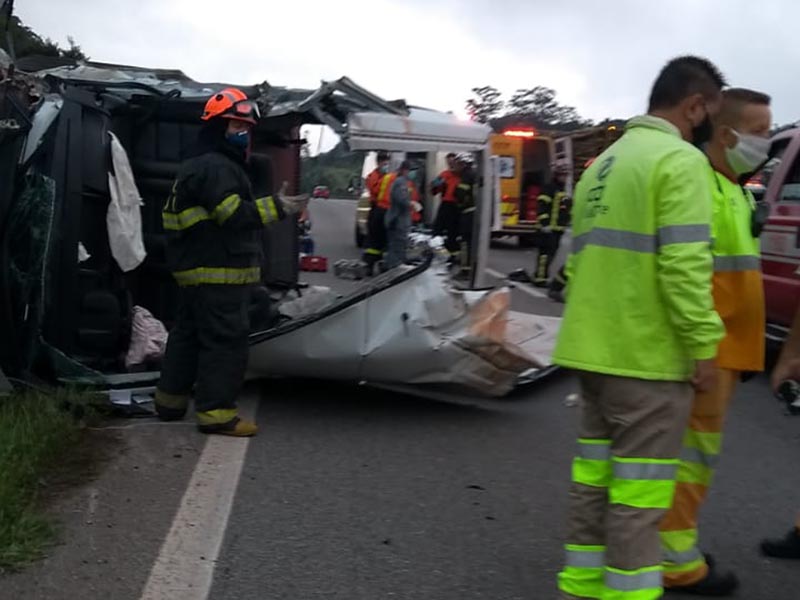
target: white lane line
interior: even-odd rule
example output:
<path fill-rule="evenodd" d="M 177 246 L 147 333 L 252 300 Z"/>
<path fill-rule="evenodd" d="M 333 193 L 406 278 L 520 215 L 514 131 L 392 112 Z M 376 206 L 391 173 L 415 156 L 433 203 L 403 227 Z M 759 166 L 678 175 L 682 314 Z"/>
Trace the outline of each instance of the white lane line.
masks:
<path fill-rule="evenodd" d="M 211 590 L 215 566 L 223 540 L 250 439 L 212 435 L 208 437 L 171 527 L 152 569 L 140 600 L 206 600 Z M 254 393 L 244 394 L 239 406 L 242 417 L 251 418 L 256 414 L 257 387 Z"/>
<path fill-rule="evenodd" d="M 486 273 L 495 278 L 505 281 L 510 287 L 535 298 L 547 298 L 547 294 L 537 289 L 521 283 L 509 281 L 507 275 L 493 269 L 487 267 Z"/>

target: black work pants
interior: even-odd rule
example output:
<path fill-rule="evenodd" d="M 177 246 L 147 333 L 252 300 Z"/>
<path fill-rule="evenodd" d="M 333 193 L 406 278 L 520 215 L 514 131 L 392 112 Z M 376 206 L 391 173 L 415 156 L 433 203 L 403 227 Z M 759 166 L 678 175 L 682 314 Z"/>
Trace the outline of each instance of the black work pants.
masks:
<path fill-rule="evenodd" d="M 475 209 L 463 212 L 459 215 L 459 221 L 461 248 L 461 265 L 466 268 L 470 267 L 472 262 L 472 252 L 473 246 L 472 242 L 473 234 L 474 217 Z"/>
<path fill-rule="evenodd" d="M 385 224 L 386 209 L 373 205 L 370 210 L 367 223 L 367 243 L 364 255 L 364 262 L 371 267 L 377 263 L 382 259 L 387 246 L 387 234 Z"/>
<path fill-rule="evenodd" d="M 562 232 L 550 231 L 552 232 L 540 232 L 538 236 L 538 255 L 534 278 L 534 283 L 538 285 L 544 285 L 548 283 L 549 279 L 549 269 L 559 249 Z"/>
<path fill-rule="evenodd" d="M 161 391 L 174 395 L 189 395 L 194 385 L 196 411 L 203 412 L 213 410 L 234 408 L 243 382 L 248 359 L 249 310 L 250 287 L 243 285 L 203 285 L 180 288 L 177 321 L 169 336 L 158 387 Z"/>
<path fill-rule="evenodd" d="M 452 254 L 458 253 L 459 248 L 458 238 L 459 234 L 459 228 L 460 210 L 455 202 L 448 202 L 442 201 L 439 206 L 434 224 L 434 235 L 439 236 L 445 236 L 445 248 Z"/>

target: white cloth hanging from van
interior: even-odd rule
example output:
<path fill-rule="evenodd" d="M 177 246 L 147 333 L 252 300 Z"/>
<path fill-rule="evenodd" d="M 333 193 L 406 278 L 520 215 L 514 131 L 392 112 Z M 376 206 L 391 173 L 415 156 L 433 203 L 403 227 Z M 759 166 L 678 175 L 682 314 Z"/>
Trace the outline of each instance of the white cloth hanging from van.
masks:
<path fill-rule="evenodd" d="M 114 172 L 109 174 L 109 186 L 111 199 L 107 213 L 107 227 L 111 252 L 123 272 L 131 271 L 140 265 L 146 256 L 143 240 L 142 230 L 141 207 L 143 203 L 134 179 L 131 167 L 125 150 L 119 140 L 113 133 L 109 132 L 111 139 L 111 154 Z"/>

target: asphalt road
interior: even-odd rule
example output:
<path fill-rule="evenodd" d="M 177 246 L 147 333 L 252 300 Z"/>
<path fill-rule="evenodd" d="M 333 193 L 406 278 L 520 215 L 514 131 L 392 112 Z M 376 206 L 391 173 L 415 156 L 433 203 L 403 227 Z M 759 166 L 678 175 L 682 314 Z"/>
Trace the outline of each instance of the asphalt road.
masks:
<path fill-rule="evenodd" d="M 258 419 L 262 432 L 250 441 L 208 598 L 212 600 L 381 600 L 547 600 L 556 598 L 555 577 L 561 562 L 566 498 L 577 411 L 563 401 L 577 386 L 571 375 L 562 374 L 521 390 L 509 399 L 475 405 L 435 402 L 357 386 L 311 382 L 267 382 L 262 385 Z M 121 437 L 103 474 L 89 485 L 70 493 L 57 503 L 64 525 L 64 543 L 45 561 L 20 574 L 0 579 L 0 598 L 138 600 L 206 440 L 187 423 L 164 426 L 149 422 L 122 423 Z M 764 377 L 740 386 L 733 404 L 720 471 L 702 518 L 701 545 L 721 563 L 735 569 L 743 582 L 738 597 L 749 600 L 795 600 L 800 597 L 800 564 L 762 559 L 756 551 L 760 537 L 785 533 L 800 506 L 800 418 L 787 417 L 771 398 Z M 359 256 L 353 245 L 354 202 L 318 201 L 311 207 L 317 251 L 332 260 Z M 534 253 L 500 243 L 492 252 L 489 266 L 498 274 L 533 265 Z M 524 285 L 512 292 L 515 309 L 558 314 L 561 308 Z M 326 274 L 304 273 L 306 281 L 344 291 L 351 285 Z"/>
<path fill-rule="evenodd" d="M 564 397 L 576 388 L 573 378 L 565 375 L 539 384 L 489 408 L 438 403 L 351 386 L 308 384 L 265 385 L 258 419 L 266 430 L 251 444 L 218 565 L 211 598 L 231 600 L 243 598 L 372 600 L 382 598 L 433 600 L 545 600 L 555 597 L 555 576 L 560 565 L 565 502 L 577 409 L 565 407 Z M 744 582 L 739 598 L 788 600 L 800 597 L 800 564 L 763 560 L 755 550 L 761 536 L 787 531 L 800 504 L 800 419 L 787 418 L 770 398 L 762 378 L 741 386 L 732 410 L 723 464 L 703 518 L 702 543 L 721 563 L 735 568 Z M 333 201 L 312 206 L 318 252 L 332 257 L 358 255 L 352 244 L 352 203 Z M 493 251 L 491 266 L 502 273 L 533 259 L 529 253 L 509 248 Z M 553 304 L 514 291 L 516 307 L 526 310 Z M 332 281 L 314 274 L 316 282 Z"/>

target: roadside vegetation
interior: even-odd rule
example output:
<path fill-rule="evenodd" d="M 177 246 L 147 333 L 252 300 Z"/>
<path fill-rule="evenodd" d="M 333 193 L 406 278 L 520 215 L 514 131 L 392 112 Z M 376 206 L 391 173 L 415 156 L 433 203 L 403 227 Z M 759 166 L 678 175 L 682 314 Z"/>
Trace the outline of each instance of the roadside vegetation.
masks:
<path fill-rule="evenodd" d="M 57 527 L 45 510 L 51 486 L 63 476 L 63 466 L 78 448 L 83 437 L 75 407 L 82 416 L 86 405 L 85 398 L 79 393 L 69 390 L 57 390 L 50 394 L 31 392 L 15 392 L 8 396 L 0 396 L 0 572 L 14 570 L 42 557 L 47 548 L 56 541 Z"/>

